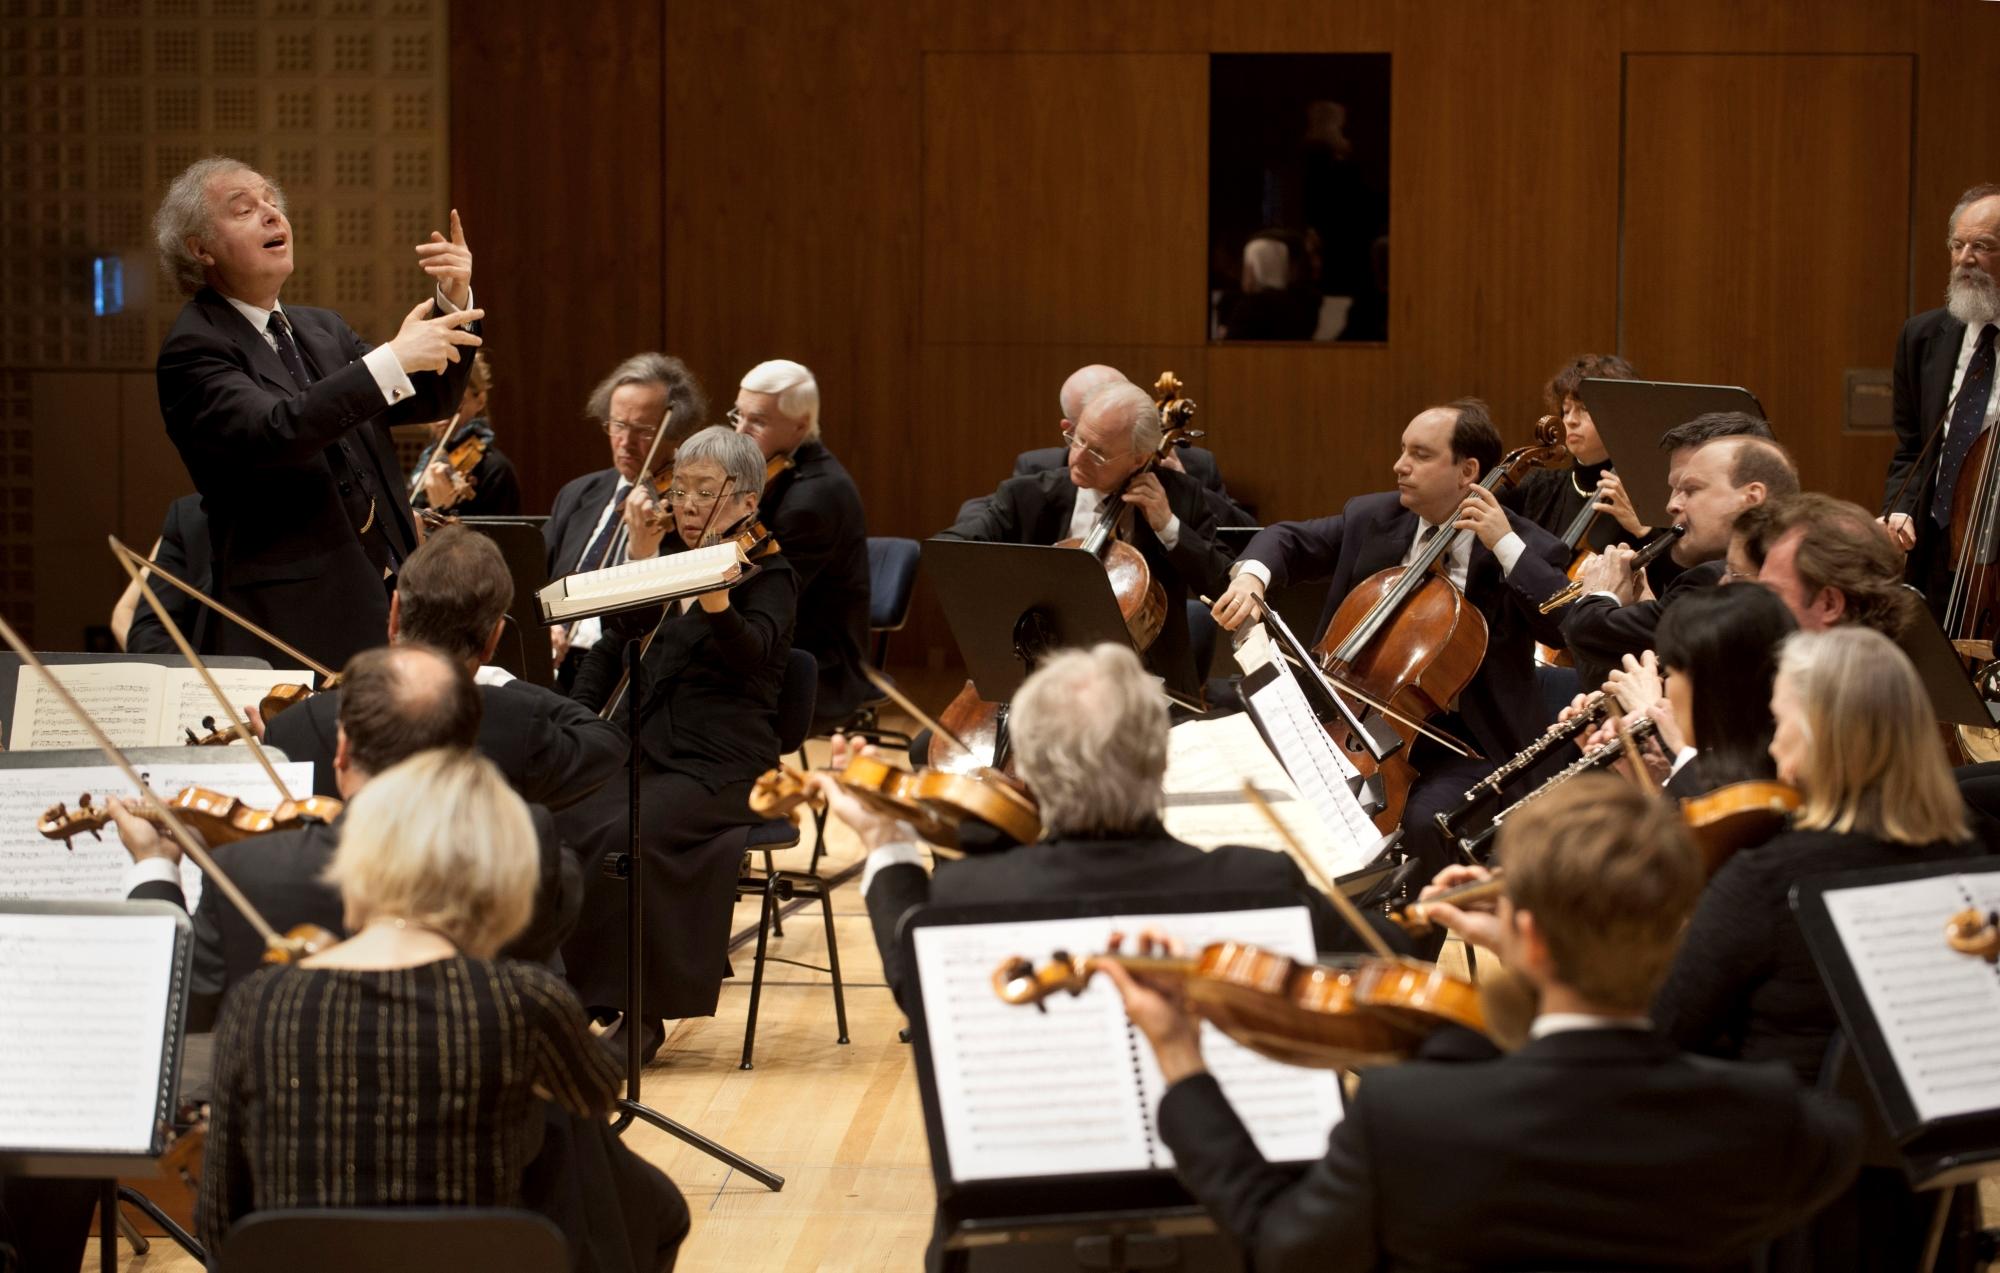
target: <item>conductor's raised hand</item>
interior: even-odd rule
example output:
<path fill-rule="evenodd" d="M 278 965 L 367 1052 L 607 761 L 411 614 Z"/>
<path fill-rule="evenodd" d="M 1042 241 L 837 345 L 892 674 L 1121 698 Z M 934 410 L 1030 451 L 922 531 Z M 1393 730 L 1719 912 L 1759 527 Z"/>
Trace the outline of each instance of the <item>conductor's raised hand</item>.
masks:
<path fill-rule="evenodd" d="M 1213 606 L 1212 614 L 1216 622 L 1225 630 L 1234 631 L 1247 621 L 1254 621 L 1261 617 L 1265 592 L 1265 582 L 1253 572 L 1246 570 L 1237 575 Z"/>
<path fill-rule="evenodd" d="M 467 244 L 458 212 L 454 208 L 450 215 L 450 238 L 433 230 L 429 242 L 416 245 L 415 250 L 421 268 L 435 279 L 442 294 L 452 305 L 462 309 L 469 303 L 471 295 L 472 253 Z"/>
<path fill-rule="evenodd" d="M 433 318 L 429 316 L 435 303 L 427 299 L 413 308 L 405 318 L 397 335 L 390 343 L 405 373 L 441 372 L 460 359 L 459 347 L 476 347 L 482 344 L 481 336 L 461 329 L 483 318 L 483 310 L 463 309 Z"/>
<path fill-rule="evenodd" d="M 1493 550 L 1512 530 L 1512 526 L 1504 509 L 1491 491 L 1475 484 L 1467 490 L 1454 523 L 1454 529 L 1472 529 L 1486 549 Z"/>

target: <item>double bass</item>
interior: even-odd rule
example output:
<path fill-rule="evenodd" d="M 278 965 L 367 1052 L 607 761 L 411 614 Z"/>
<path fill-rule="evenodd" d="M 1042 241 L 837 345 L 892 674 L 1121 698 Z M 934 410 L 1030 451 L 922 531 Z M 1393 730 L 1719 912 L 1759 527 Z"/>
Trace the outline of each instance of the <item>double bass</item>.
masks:
<path fill-rule="evenodd" d="M 1380 777 L 1381 806 L 1373 818 L 1384 834 L 1399 826 L 1410 787 L 1417 775 L 1407 759 L 1408 746 L 1421 734 L 1439 736 L 1423 722 L 1445 711 L 1476 675 L 1486 653 L 1488 634 L 1485 616 L 1469 603 L 1445 572 L 1448 554 L 1469 528 L 1436 535 L 1411 565 L 1385 568 L 1354 586 L 1338 608 L 1312 655 L 1336 695 L 1351 697 L 1378 711 L 1402 744 L 1386 750 L 1346 712 L 1327 724 L 1328 732 L 1365 779 Z M 1478 483 L 1488 491 L 1515 485 L 1526 472 L 1564 462 L 1569 457 L 1559 428 L 1549 416 L 1537 424 L 1536 444 L 1509 452 Z"/>

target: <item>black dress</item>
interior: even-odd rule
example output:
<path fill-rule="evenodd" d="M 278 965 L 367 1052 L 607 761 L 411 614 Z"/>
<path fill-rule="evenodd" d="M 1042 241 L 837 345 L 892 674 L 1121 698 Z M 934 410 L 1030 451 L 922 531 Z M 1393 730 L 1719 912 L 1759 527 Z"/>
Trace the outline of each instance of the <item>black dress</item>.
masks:
<path fill-rule="evenodd" d="M 453 957 L 412 968 L 385 971 L 292 967 L 266 969 L 243 982 L 226 1002 L 216 1033 L 211 1123 L 196 1212 L 196 1232 L 209 1251 L 219 1251 L 232 1224 L 253 1211 L 285 1208 L 504 1207 L 524 1205 L 524 1175 L 541 1148 L 546 1118 L 538 1086 L 578 1122 L 599 1125 L 616 1096 L 621 1071 L 606 1049 L 589 1035 L 585 1013 L 559 977 L 534 965 Z M 652 1248 L 635 1261 L 648 1270 L 670 1260 L 685 1227 L 685 1205 L 667 1177 L 627 1154 L 616 1165 L 621 1175 L 651 1183 L 651 1206 L 627 1209 L 626 1223 L 656 1226 Z"/>

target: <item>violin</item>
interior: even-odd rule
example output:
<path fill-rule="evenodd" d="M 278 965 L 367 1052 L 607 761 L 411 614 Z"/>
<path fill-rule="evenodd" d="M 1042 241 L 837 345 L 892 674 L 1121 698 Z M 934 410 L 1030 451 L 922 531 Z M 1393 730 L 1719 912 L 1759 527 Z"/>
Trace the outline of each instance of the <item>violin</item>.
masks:
<path fill-rule="evenodd" d="M 281 801 L 273 810 L 261 810 L 247 805 L 237 798 L 200 787 L 187 787 L 165 803 L 188 827 L 199 832 L 211 847 L 315 823 L 329 823 L 339 816 L 344 805 L 336 798 L 314 795 L 298 800 Z M 44 812 L 37 821 L 37 831 L 47 839 L 60 840 L 73 850 L 72 838 L 83 833 L 101 840 L 101 829 L 113 820 L 108 806 L 97 804 L 89 793 L 83 793 L 74 811 L 59 803 Z M 166 825 L 164 817 L 147 806 L 133 806 L 129 812 L 160 827 Z"/>
<path fill-rule="evenodd" d="M 1431 964 L 1412 959 L 1353 955 L 1329 964 L 1306 964 L 1245 944 L 1226 941 L 1208 945 L 1192 958 L 1097 955 L 1078 957 L 1059 951 L 1039 970 L 1021 955 L 1003 960 L 992 976 L 995 993 L 1009 1004 L 1038 1006 L 1057 991 L 1080 995 L 1096 972 L 1114 962 L 1156 990 L 1178 991 L 1193 1010 L 1238 1043 L 1281 1063 L 1308 1067 L 1345 1069 L 1407 1060 L 1435 1027 L 1452 1023 L 1491 1037 L 1477 987 Z"/>
<path fill-rule="evenodd" d="M 949 848 L 958 848 L 958 825 L 968 817 L 986 821 L 1022 845 L 1037 842 L 1043 833 L 1034 799 L 1008 778 L 991 769 L 973 775 L 925 768 L 909 771 L 888 764 L 877 757 L 864 755 L 856 757 L 835 777 L 840 785 L 876 812 L 908 822 L 923 840 Z M 748 799 L 751 809 L 764 817 L 794 816 L 801 804 L 819 808 L 823 798 L 808 788 L 806 775 L 784 764 L 758 778 Z"/>
<path fill-rule="evenodd" d="M 1122 500 L 1132 483 L 1155 468 L 1175 448 L 1185 447 L 1205 434 L 1188 426 L 1197 406 L 1182 394 L 1183 384 L 1171 370 L 1161 373 L 1152 391 L 1163 432 L 1156 450 L 1104 500 L 1091 531 L 1084 538 L 1063 538 L 1055 547 L 1080 548 L 1095 555 L 1104 566 L 1136 650 L 1143 653 L 1156 641 L 1168 615 L 1167 594 L 1140 550 L 1117 536 L 1135 508 Z M 941 724 L 973 750 L 965 754 L 934 735 L 927 758 L 931 767 L 963 773 L 996 766 L 1009 775 L 1014 773 L 1006 742 L 1005 705 L 982 700 L 970 679 L 941 715 Z"/>
<path fill-rule="evenodd" d="M 1681 801 L 1681 814 L 1703 856 L 1706 871 L 1711 877 L 1735 852 L 1764 843 L 1785 828 L 1790 817 L 1804 801 L 1798 789 L 1776 780 L 1752 780 L 1729 784 L 1708 793 Z"/>
<path fill-rule="evenodd" d="M 1344 598 L 1312 654 L 1336 693 L 1354 697 L 1381 714 L 1401 742 L 1386 749 L 1344 711 L 1327 725 L 1328 732 L 1365 780 L 1380 778 L 1381 803 L 1373 819 L 1384 834 L 1399 826 L 1410 786 L 1418 775 L 1407 759 L 1408 747 L 1421 734 L 1439 736 L 1423 722 L 1442 711 L 1466 688 L 1484 659 L 1488 635 L 1485 617 L 1468 603 L 1446 574 L 1447 555 L 1469 528 L 1434 536 L 1411 565 L 1390 567 L 1363 580 Z M 1528 471 L 1564 462 L 1569 456 L 1552 416 L 1537 425 L 1537 444 L 1510 452 L 1479 482 L 1488 491 L 1516 484 Z"/>

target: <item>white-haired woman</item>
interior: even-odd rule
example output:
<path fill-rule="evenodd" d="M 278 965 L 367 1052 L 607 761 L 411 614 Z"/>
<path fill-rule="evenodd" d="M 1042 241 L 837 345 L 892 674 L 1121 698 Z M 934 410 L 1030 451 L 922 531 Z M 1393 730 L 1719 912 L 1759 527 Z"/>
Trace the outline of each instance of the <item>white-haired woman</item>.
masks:
<path fill-rule="evenodd" d="M 1969 857 L 1989 851 L 1972 833 L 1938 734 L 1930 697 L 1907 657 L 1887 638 L 1869 628 L 1845 627 L 1786 639 L 1770 699 L 1776 726 L 1770 750 L 1780 776 L 1805 797 L 1789 831 L 1733 857 L 1713 877 L 1689 924 L 1678 956 L 1654 1002 L 1652 1017 L 1661 1031 L 1689 1050 L 1752 1061 L 1784 1061 L 1806 1084 L 1816 1081 L 1838 1019 L 1790 907 L 1789 894 L 1800 878 L 1829 873 Z M 1789 1254 L 1814 1270 L 1916 1267 L 1916 1252 L 1901 1249 L 1911 1234 L 1920 1245 L 1932 1205 L 1909 1194 L 1898 1170 L 1864 1169 L 1861 1182 L 1798 1239 L 1812 1249 Z"/>
<path fill-rule="evenodd" d="M 491 762 L 466 751 L 438 750 L 419 754 L 377 776 L 350 803 L 328 879 L 340 887 L 350 939 L 292 966 L 266 969 L 240 984 L 225 1003 L 216 1033 L 211 1125 L 195 1220 L 204 1245 L 219 1252 L 231 1226 L 251 1211 L 278 1208 L 522 1206 L 524 1175 L 544 1136 L 543 1097 L 596 1124 L 615 1100 L 621 1073 L 566 984 L 539 965 L 494 959 L 495 952 L 531 918 L 540 857 L 529 811 Z M 670 1266 L 681 1232 L 639 1254 L 642 1269 Z M 666 1177 L 633 1159 L 620 1168 L 651 1174 L 663 1209 L 680 1201 Z"/>
<path fill-rule="evenodd" d="M 624 672 L 625 646 L 657 627 L 632 688 L 640 720 L 642 806 L 648 934 L 640 1020 L 649 1057 L 664 1038 L 664 1020 L 713 1014 L 728 967 L 726 951 L 741 849 L 713 843 L 728 828 L 760 822 L 746 802 L 755 778 L 779 762 L 776 712 L 792 641 L 797 596 L 793 571 L 781 552 L 757 558 L 758 572 L 740 584 L 652 610 L 605 618 L 605 635 L 580 664 L 573 699 L 595 711 L 609 700 Z M 629 778 L 620 773 L 594 795 L 556 815 L 559 833 L 584 853 L 586 890 L 580 921 L 563 953 L 568 977 L 592 1012 L 607 1020 L 626 1002 L 628 886 L 597 869 L 605 854 L 628 849 Z M 764 485 L 765 459 L 755 442 L 729 429 L 710 426 L 681 443 L 667 494 L 675 540 L 694 548 L 709 528 L 727 535 L 754 517 Z M 626 699 L 613 718 L 626 727 L 634 699 Z"/>

